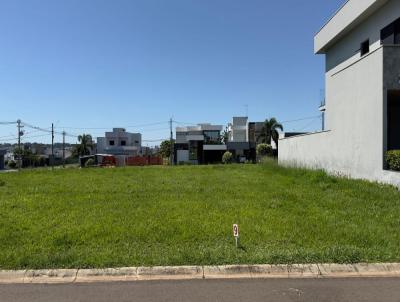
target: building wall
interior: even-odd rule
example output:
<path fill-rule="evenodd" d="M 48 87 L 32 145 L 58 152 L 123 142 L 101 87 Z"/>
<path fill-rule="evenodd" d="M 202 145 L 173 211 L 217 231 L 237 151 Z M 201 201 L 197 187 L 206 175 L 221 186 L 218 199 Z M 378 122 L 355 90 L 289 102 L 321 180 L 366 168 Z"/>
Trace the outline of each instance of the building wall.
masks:
<path fill-rule="evenodd" d="M 321 168 L 330 172 L 358 178 L 364 178 L 374 180 L 379 180 L 383 169 L 383 89 L 383 49 L 381 48 L 350 67 L 333 76 L 327 83 L 330 93 L 327 97 L 332 105 L 329 109 L 330 125 L 328 131 L 315 134 L 292 137 L 280 140 L 279 147 L 279 162 L 314 168 Z"/>
<path fill-rule="evenodd" d="M 142 139 L 140 133 L 130 133 L 121 128 L 114 128 L 112 132 L 106 132 L 104 137 L 97 137 L 97 153 L 104 153 L 118 155 L 138 155 L 141 151 L 141 143 Z M 114 141 L 114 145 L 110 145 L 110 141 Z M 125 144 L 124 146 L 120 143 L 125 140 Z"/>
<path fill-rule="evenodd" d="M 380 45 L 380 30 L 400 16 L 400 2 L 392 0 L 385 5 L 373 16 L 350 33 L 333 47 L 327 51 L 326 59 L 327 63 L 326 84 L 326 127 L 327 131 L 319 133 L 288 138 L 280 140 L 279 147 L 279 163 L 316 168 L 321 168 L 333 173 L 358 178 L 390 183 L 400 186 L 400 174 L 384 170 L 386 113 L 385 109 L 386 93 L 386 87 L 389 82 L 399 76 L 399 69 L 394 68 L 390 73 L 386 67 L 384 72 L 384 62 L 388 61 L 387 48 Z M 369 38 L 371 43 L 370 53 L 361 58 L 359 50 L 362 42 Z M 393 56 L 399 58 L 400 51 Z"/>
<path fill-rule="evenodd" d="M 325 77 L 326 85 L 326 98 L 325 129 L 328 130 L 334 129 L 335 125 L 332 122 L 336 113 L 333 108 L 336 107 L 335 100 L 335 94 L 337 93 L 335 85 L 331 85 L 334 80 L 336 74 L 341 72 L 361 60 L 360 55 L 360 44 L 364 41 L 368 39 L 370 40 L 370 54 L 380 48 L 380 33 L 383 28 L 395 20 L 400 17 L 400 1 L 392 0 L 388 2 L 378 11 L 363 23 L 357 27 L 327 51 L 326 56 L 326 73 Z"/>
<path fill-rule="evenodd" d="M 373 11 L 385 4 L 391 0 L 347 0 L 344 4 L 330 20 L 321 29 L 315 37 L 314 42 L 314 49 L 316 53 L 323 52 L 325 48 L 334 43 L 336 43 L 339 38 L 347 34 L 346 28 L 356 26 L 360 22 L 368 18 Z"/>

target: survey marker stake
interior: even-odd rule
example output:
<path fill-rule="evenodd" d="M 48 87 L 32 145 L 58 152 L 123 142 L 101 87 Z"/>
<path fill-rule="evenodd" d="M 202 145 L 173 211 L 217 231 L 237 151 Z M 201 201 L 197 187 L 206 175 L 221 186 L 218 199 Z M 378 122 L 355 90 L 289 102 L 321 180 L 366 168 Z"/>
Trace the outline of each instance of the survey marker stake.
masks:
<path fill-rule="evenodd" d="M 237 248 L 238 248 L 239 232 L 239 228 L 237 224 L 233 224 L 233 235 L 235 239 L 236 247 Z"/>

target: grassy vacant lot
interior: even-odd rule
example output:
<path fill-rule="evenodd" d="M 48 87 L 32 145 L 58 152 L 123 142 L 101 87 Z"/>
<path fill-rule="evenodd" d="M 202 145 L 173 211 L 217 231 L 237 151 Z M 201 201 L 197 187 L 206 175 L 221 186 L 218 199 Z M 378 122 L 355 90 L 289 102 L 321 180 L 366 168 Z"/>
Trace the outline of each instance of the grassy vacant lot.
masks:
<path fill-rule="evenodd" d="M 106 267 L 148 265 L 285 263 L 385 261 L 400 261 L 400 193 L 394 188 L 366 182 L 334 178 L 322 172 L 283 168 L 271 163 L 259 165 L 155 167 L 110 169 L 80 169 L 24 171 L 20 173 L 0 174 L 0 268 Z M 231 228 L 233 223 L 240 223 L 242 249 L 235 249 Z"/>

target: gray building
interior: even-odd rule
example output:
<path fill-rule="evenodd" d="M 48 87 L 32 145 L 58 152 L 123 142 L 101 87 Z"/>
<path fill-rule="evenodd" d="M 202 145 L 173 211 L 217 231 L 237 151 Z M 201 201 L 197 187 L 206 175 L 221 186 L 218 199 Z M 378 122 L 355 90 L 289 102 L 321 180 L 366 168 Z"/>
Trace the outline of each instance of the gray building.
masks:
<path fill-rule="evenodd" d="M 314 37 L 315 54 L 325 55 L 326 67 L 325 75 L 326 89 L 325 101 L 320 109 L 324 114 L 324 131 L 282 139 L 279 143 L 279 163 L 323 169 L 329 172 L 355 178 L 359 178 L 388 183 L 400 186 L 400 174 L 387 169 L 385 157 L 387 150 L 400 149 L 400 4 L 399 0 L 348 0 Z"/>
<path fill-rule="evenodd" d="M 206 123 L 195 126 L 185 127 L 177 127 L 176 130 L 175 153 L 174 155 L 175 163 L 181 163 L 204 164 L 221 162 L 223 153 L 227 150 L 226 145 L 222 143 L 221 137 L 222 125 L 213 125 Z"/>
<path fill-rule="evenodd" d="M 108 154 L 118 156 L 135 156 L 141 154 L 141 148 L 142 138 L 140 133 L 132 133 L 126 132 L 125 128 L 114 128 L 112 132 L 106 132 L 104 137 L 97 137 L 97 153 L 104 154 Z"/>

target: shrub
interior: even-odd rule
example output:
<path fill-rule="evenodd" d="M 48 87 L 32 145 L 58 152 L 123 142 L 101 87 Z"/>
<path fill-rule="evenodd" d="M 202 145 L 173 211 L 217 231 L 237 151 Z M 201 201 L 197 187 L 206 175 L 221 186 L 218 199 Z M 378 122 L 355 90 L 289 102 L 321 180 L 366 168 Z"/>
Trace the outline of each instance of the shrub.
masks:
<path fill-rule="evenodd" d="M 232 163 L 233 159 L 233 156 L 231 152 L 227 151 L 223 154 L 222 158 L 222 162 L 225 164 L 229 164 Z"/>
<path fill-rule="evenodd" d="M 396 171 L 400 171 L 400 150 L 393 150 L 387 152 L 386 157 L 387 163 L 390 169 Z"/>
<path fill-rule="evenodd" d="M 91 167 L 95 165 L 95 163 L 94 159 L 91 158 L 87 160 L 85 164 L 85 167 Z"/>
<path fill-rule="evenodd" d="M 8 162 L 8 167 L 11 169 L 15 169 L 17 167 L 17 163 L 16 162 L 11 160 L 11 161 Z"/>
<path fill-rule="evenodd" d="M 256 149 L 257 155 L 262 156 L 272 156 L 273 154 L 273 150 L 271 145 L 267 144 L 259 144 Z"/>

